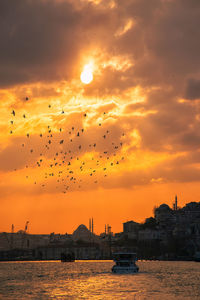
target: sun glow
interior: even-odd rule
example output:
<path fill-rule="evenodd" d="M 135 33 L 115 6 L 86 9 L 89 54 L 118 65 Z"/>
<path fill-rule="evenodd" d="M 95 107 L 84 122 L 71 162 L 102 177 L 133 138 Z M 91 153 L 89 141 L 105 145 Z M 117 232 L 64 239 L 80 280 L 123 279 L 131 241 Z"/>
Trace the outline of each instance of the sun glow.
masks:
<path fill-rule="evenodd" d="M 91 83 L 91 82 L 93 79 L 93 66 L 90 62 L 89 64 L 85 65 L 80 77 L 82 82 L 85 84 L 87 84 Z"/>

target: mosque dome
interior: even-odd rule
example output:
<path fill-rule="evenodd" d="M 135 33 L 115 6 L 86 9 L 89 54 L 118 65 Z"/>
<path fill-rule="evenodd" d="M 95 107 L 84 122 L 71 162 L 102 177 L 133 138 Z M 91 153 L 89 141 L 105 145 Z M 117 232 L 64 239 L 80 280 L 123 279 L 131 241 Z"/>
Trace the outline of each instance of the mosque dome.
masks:
<path fill-rule="evenodd" d="M 171 210 L 169 206 L 167 204 L 163 204 L 161 205 L 156 209 L 161 212 L 165 212 L 166 210 L 166 212 Z"/>
<path fill-rule="evenodd" d="M 78 227 L 74 232 L 74 233 L 78 231 L 89 231 L 87 227 L 83 224 L 79 225 Z"/>
<path fill-rule="evenodd" d="M 82 225 L 79 225 L 77 229 L 73 232 L 72 237 L 74 241 L 81 240 L 88 242 L 90 241 L 91 237 L 91 233 L 88 229 L 84 224 L 80 224 Z"/>

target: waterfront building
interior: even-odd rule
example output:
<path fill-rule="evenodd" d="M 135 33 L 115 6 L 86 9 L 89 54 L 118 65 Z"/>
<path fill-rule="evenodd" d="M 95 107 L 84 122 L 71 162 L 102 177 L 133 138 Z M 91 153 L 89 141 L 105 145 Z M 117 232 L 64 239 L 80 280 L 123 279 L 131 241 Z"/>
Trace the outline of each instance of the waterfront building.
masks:
<path fill-rule="evenodd" d="M 147 241 L 160 240 L 161 238 L 161 232 L 159 230 L 149 229 L 147 228 L 143 230 L 139 230 L 138 235 L 138 241 Z"/>
<path fill-rule="evenodd" d="M 91 245 L 90 243 L 83 243 L 80 245 L 81 244 L 67 245 L 51 245 L 44 247 L 39 247 L 35 249 L 34 250 L 34 255 L 35 259 L 46 260 L 60 260 L 63 254 L 68 255 L 69 255 L 73 254 L 76 260 L 79 259 L 79 260 L 96 259 L 100 259 L 101 257 L 101 252 L 99 246 L 95 244 Z"/>
<path fill-rule="evenodd" d="M 129 239 L 137 239 L 138 237 L 139 223 L 132 221 L 127 221 L 129 222 L 124 222 L 123 225 L 123 230 L 124 236 L 125 236 Z"/>

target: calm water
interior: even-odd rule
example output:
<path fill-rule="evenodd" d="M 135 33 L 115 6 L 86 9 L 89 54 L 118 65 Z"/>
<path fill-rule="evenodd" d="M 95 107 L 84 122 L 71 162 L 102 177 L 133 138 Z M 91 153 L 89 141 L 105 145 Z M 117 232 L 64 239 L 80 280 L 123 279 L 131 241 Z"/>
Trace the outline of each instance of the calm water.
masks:
<path fill-rule="evenodd" d="M 161 262 L 157 261 L 138 262 L 140 269 L 139 274 L 131 274 L 123 275 L 110 273 L 113 262 L 109 261 L 77 261 L 73 263 L 62 263 L 58 261 L 49 261 L 47 262 L 0 262 L 0 299 L 55 299 L 154 299 L 181 299 L 200 299 L 200 263 L 190 262 Z"/>

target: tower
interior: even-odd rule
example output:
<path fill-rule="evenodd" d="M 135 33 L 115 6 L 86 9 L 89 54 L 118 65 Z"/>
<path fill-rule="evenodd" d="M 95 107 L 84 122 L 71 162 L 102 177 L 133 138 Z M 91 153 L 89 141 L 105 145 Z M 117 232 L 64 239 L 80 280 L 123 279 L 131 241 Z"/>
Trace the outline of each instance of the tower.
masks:
<path fill-rule="evenodd" d="M 173 204 L 173 209 L 175 212 L 178 208 L 177 201 L 177 195 L 175 195 L 175 200 Z"/>
<path fill-rule="evenodd" d="M 177 205 L 177 195 L 175 195 L 175 209 L 176 211 L 178 206 Z"/>
<path fill-rule="evenodd" d="M 93 232 L 94 225 L 93 222 L 93 217 L 92 219 L 92 234 Z"/>
<path fill-rule="evenodd" d="M 89 219 L 89 230 L 91 233 L 91 219 Z"/>

